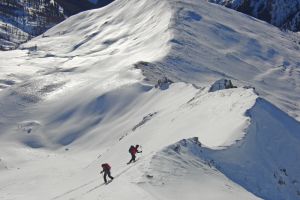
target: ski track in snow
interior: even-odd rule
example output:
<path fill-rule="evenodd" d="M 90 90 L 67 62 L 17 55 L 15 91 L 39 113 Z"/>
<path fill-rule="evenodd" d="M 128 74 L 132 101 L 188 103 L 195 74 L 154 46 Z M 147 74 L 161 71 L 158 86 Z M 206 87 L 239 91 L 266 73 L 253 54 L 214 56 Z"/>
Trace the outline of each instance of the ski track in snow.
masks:
<path fill-rule="evenodd" d="M 75 199 L 86 200 L 144 199 L 148 200 L 167 199 L 245 199 L 298 199 L 300 195 L 299 157 L 300 75 L 299 39 L 296 34 L 284 33 L 270 25 L 240 13 L 200 0 L 117 0 L 106 7 L 80 13 L 55 26 L 43 35 L 23 44 L 19 50 L 0 53 L 0 199 L 38 200 L 42 199 Z M 96 178 L 104 161 L 112 165 L 112 174 L 118 177 L 104 188 L 101 177 Z M 139 143 L 144 149 L 137 163 L 131 166 L 124 166 L 130 158 L 128 147 Z M 214 82 L 223 78 L 230 79 L 237 88 L 209 91 Z M 163 84 L 154 86 L 159 81 Z"/>
<path fill-rule="evenodd" d="M 83 188 L 93 183 L 97 180 L 99 179 L 97 177 L 97 179 L 90 181 L 89 182 L 79 186 L 66 192 L 55 197 L 50 200 L 53 200 L 58 199 L 64 197 L 64 196 L 69 194 L 73 192 Z M 93 190 L 105 184 L 100 184 L 100 185 L 88 191 L 88 192 Z"/>
<path fill-rule="evenodd" d="M 79 190 L 83 189 L 88 186 L 92 184 L 98 180 L 100 183 L 102 180 L 101 178 L 97 178 L 95 179 L 90 181 L 73 189 L 69 190 L 64 193 L 54 197 L 54 198 L 50 199 L 53 200 L 63 198 L 65 196 Z M 103 183 L 97 185 L 87 190 L 80 195 L 80 198 L 85 195 L 92 192 L 100 187 L 105 186 L 105 185 L 104 181 Z M 133 164 L 131 164 L 131 165 L 122 171 L 113 176 L 114 178 L 114 180 L 129 170 L 135 165 Z M 139 159 L 136 161 L 140 160 L 142 159 Z"/>

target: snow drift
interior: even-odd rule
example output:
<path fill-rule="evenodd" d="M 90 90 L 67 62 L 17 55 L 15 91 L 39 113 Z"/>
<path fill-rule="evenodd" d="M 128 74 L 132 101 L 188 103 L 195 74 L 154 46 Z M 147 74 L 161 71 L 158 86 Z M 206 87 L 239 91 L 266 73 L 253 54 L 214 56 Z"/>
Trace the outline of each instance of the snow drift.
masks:
<path fill-rule="evenodd" d="M 244 138 L 233 145 L 223 150 L 213 150 L 202 145 L 197 138 L 181 141 L 177 144 L 172 145 L 170 148 L 180 154 L 191 154 L 204 160 L 209 166 L 213 166 L 223 173 L 229 178 L 245 188 L 249 191 L 264 199 L 295 199 L 299 198 L 300 191 L 299 182 L 300 175 L 298 170 L 300 166 L 296 159 L 300 153 L 298 132 L 300 124 L 292 118 L 268 102 L 262 99 L 257 99 L 255 105 L 247 111 L 247 115 L 252 119 L 248 127 Z"/>

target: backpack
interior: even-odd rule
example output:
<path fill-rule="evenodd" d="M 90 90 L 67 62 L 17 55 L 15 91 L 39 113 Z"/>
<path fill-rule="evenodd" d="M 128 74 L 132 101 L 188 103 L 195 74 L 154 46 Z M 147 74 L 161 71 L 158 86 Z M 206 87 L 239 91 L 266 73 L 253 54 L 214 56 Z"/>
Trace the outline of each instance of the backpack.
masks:
<path fill-rule="evenodd" d="M 110 170 L 111 168 L 111 166 L 107 163 L 103 164 L 102 163 L 102 167 L 105 169 L 106 169 Z"/>
<path fill-rule="evenodd" d="M 110 165 L 106 163 L 106 166 L 110 171 L 111 167 Z"/>
<path fill-rule="evenodd" d="M 132 145 L 131 145 L 129 149 L 129 153 L 133 153 L 131 152 L 133 151 L 135 147 Z"/>

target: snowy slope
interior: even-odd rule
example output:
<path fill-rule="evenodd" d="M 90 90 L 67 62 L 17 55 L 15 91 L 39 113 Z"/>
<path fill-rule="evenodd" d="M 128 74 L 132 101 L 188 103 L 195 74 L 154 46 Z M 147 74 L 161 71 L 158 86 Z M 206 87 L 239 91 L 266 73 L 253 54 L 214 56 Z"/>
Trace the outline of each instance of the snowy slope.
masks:
<path fill-rule="evenodd" d="M 75 15 L 46 32 L 44 37 L 38 37 L 25 44 L 18 50 L 0 53 L 0 84 L 1 88 L 0 121 L 0 199 L 65 199 L 179 199 L 260 199 L 297 199 L 299 195 L 299 163 L 296 159 L 299 155 L 299 72 L 297 35 L 284 34 L 274 27 L 250 17 L 204 1 L 138 0 L 118 0 L 104 8 Z M 210 84 L 221 78 L 230 78 L 239 88 L 209 92 Z M 99 171 L 102 162 L 109 162 L 112 166 L 112 174 L 117 177 L 109 186 L 104 186 Z M 129 158 L 128 149 L 131 144 L 142 144 L 143 151 L 136 164 L 126 165 Z M 176 83 L 160 87 L 153 87 L 163 76 Z M 194 141 L 196 136 L 202 145 Z M 255 90 L 243 86 L 254 86 Z"/>
<path fill-rule="evenodd" d="M 23 195 L 31 199 L 39 199 L 42 194 L 48 199 L 95 199 L 99 198 L 110 199 L 117 199 L 122 197 L 126 199 L 137 198 L 159 199 L 160 194 L 166 200 L 180 184 L 192 176 L 198 175 L 186 183 L 189 188 L 186 194 L 193 199 L 202 195 L 204 190 L 210 189 L 205 195 L 208 199 L 223 196 L 223 199 L 239 199 L 239 197 L 247 199 L 257 199 L 256 197 L 231 181 L 219 172 L 211 168 L 203 161 L 192 158 L 185 159 L 197 160 L 196 166 L 192 163 L 181 166 L 183 169 L 176 169 L 171 157 L 166 161 L 156 158 L 156 154 L 161 155 L 160 151 L 165 145 L 174 143 L 184 137 L 197 136 L 214 149 L 220 146 L 232 144 L 235 138 L 241 138 L 243 134 L 243 127 L 247 124 L 248 119 L 242 115 L 246 108 L 254 104 L 255 96 L 252 91 L 242 89 L 212 93 L 195 89 L 192 85 L 176 84 L 163 92 L 158 89 L 149 89 L 136 85 L 123 91 L 130 96 L 135 96 L 131 103 L 120 97 L 124 96 L 118 91 L 115 95 L 107 94 L 107 101 L 112 103 L 112 107 L 118 109 L 118 115 L 114 115 L 114 109 L 108 109 L 99 125 L 91 131 L 67 146 L 68 150 L 62 149 L 55 153 L 51 151 L 32 149 L 28 152 L 22 147 L 16 146 L 13 150 L 9 150 L 2 159 L 11 165 L 4 171 L 1 184 L 5 189 L 2 195 L 6 198 L 11 197 L 18 198 Z M 116 180 L 107 188 L 101 186 L 102 182 L 101 177 L 94 176 L 99 172 L 99 163 L 108 161 L 113 167 L 113 175 L 117 176 Z M 143 147 L 143 155 L 136 165 L 130 166 L 125 165 L 129 158 L 127 150 L 130 144 L 139 142 Z M 118 98 L 122 102 L 126 102 L 126 112 L 113 102 Z M 146 181 L 149 173 L 155 177 L 150 182 Z M 196 98 L 204 103 L 202 104 L 188 101 Z M 216 119 L 223 122 L 211 128 Z M 64 186 L 55 187 L 63 178 Z M 199 184 L 203 185 L 202 190 L 194 190 Z M 236 127 L 228 127 L 228 124 L 236 124 Z M 23 163 L 18 170 L 19 159 Z M 165 170 L 157 170 L 164 164 Z M 20 177 L 15 181 L 11 178 L 16 176 Z M 227 106 L 222 106 L 222 102 L 227 102 Z M 146 116 L 150 116 L 147 121 L 143 120 Z M 208 179 L 212 183 L 207 183 L 204 179 Z M 173 99 L 172 106 L 170 106 L 170 99 Z M 14 183 L 7 187 L 7 182 Z M 216 110 L 221 112 L 216 116 Z M 223 136 L 218 138 L 221 131 Z M 181 95 L 178 91 L 185 91 Z M 166 184 L 166 188 L 159 186 Z M 15 161 L 15 156 L 20 157 Z M 228 113 L 227 117 L 222 113 Z M 211 131 L 208 135 L 206 130 Z M 37 189 L 37 182 L 40 186 Z M 209 121 L 205 120 L 209 116 Z M 24 182 L 28 183 L 24 187 Z M 31 136 L 35 135 L 34 131 Z M 111 192 L 115 190 L 119 192 Z"/>
<path fill-rule="evenodd" d="M 39 50 L 46 51 L 47 56 L 58 56 L 62 53 L 69 53 L 61 56 L 71 58 L 85 54 L 97 56 L 97 64 L 107 63 L 106 59 L 119 61 L 123 57 L 136 55 L 136 59 L 126 59 L 122 65 L 132 65 L 143 70 L 147 77 L 156 77 L 152 81 L 157 82 L 157 76 L 165 76 L 174 81 L 182 81 L 192 83 L 197 85 L 210 84 L 219 78 L 226 78 L 235 79 L 243 85 L 249 85 L 256 88 L 258 93 L 294 117 L 300 118 L 299 63 L 300 37 L 296 34 L 282 32 L 271 26 L 239 13 L 200 1 L 186 3 L 171 1 L 167 7 L 171 7 L 172 13 L 161 14 L 161 19 L 158 15 L 159 11 L 165 7 L 158 7 L 157 14 L 157 18 L 151 17 L 153 13 L 143 12 L 134 12 L 128 16 L 122 9 L 114 14 L 115 19 L 110 19 L 111 9 L 105 9 L 99 15 L 97 10 L 73 17 L 47 33 L 45 38 L 39 38 Z M 140 10 L 152 7 L 141 2 L 136 5 L 124 2 L 125 10 L 131 6 Z M 163 56 L 166 48 L 170 49 L 168 54 L 163 60 L 151 63 L 151 58 L 159 55 Z M 139 49 L 141 45 L 155 49 L 145 56 Z M 91 15 L 89 26 L 82 24 L 79 19 L 88 17 L 85 15 Z M 149 42 L 155 40 L 151 36 L 156 33 L 156 37 L 162 37 L 158 42 Z M 38 43 L 34 40 L 25 46 L 33 47 Z M 91 24 L 96 17 L 100 18 L 98 24 Z M 207 10 L 220 10 L 223 12 L 207 12 Z M 141 30 L 141 23 L 145 24 L 146 28 Z M 151 32 L 152 29 L 166 32 Z M 57 40 L 49 46 L 52 39 Z M 137 18 L 129 20 L 133 15 Z M 69 27 L 75 30 L 70 31 Z M 127 25 L 122 26 L 122 22 Z M 99 60 L 98 56 L 103 56 Z M 147 19 L 142 17 L 149 16 Z"/>
<path fill-rule="evenodd" d="M 37 1 L 25 0 L 17 0 L 13 1 L 9 0 L 0 0 L 0 50 L 7 50 L 16 49 L 20 44 L 25 42 L 29 40 L 34 37 L 43 33 L 50 28 L 64 20 L 69 16 L 73 15 L 86 10 L 89 10 L 105 6 L 112 2 L 112 0 L 101 1 L 92 3 L 87 0 L 67 0 L 69 1 L 61 0 L 41 0 Z"/>
<path fill-rule="evenodd" d="M 299 132 L 300 124 L 294 120 L 265 100 L 257 99 L 255 105 L 247 111 L 247 115 L 251 118 L 251 122 L 244 140 L 223 151 L 214 151 L 208 150 L 208 155 L 206 159 L 214 160 L 216 166 L 219 166 L 219 170 L 226 174 L 230 178 L 236 182 L 247 188 L 252 192 L 261 196 L 265 199 L 298 199 L 300 194 L 299 181 L 300 175 L 299 170 L 299 164 L 296 160 L 300 154 L 299 140 L 300 142 Z"/>
<path fill-rule="evenodd" d="M 174 2 L 176 14 L 172 21 L 172 30 L 174 34 L 174 38 L 169 42 L 172 44 L 172 51 L 164 61 L 157 66 L 165 71 L 171 79 L 191 82 L 198 85 L 208 81 L 214 80 L 218 77 L 225 77 L 231 79 L 235 79 L 245 85 L 250 85 L 255 88 L 259 94 L 293 116 L 299 119 L 300 100 L 299 81 L 299 36 L 297 35 L 284 33 L 269 25 L 252 18 L 218 6 L 215 6 L 201 1 L 197 1 L 190 4 L 180 2 Z M 216 10 L 219 12 L 214 12 L 210 10 Z"/>

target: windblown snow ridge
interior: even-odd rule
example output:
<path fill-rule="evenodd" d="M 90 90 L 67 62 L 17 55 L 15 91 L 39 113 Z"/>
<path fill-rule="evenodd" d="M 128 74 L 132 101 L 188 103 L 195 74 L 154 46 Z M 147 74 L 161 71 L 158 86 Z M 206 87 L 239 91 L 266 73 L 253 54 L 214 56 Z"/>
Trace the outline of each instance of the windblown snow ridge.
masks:
<path fill-rule="evenodd" d="M 252 108 L 248 110 L 247 114 L 251 119 L 251 123 L 244 138 L 226 149 L 222 150 L 213 150 L 202 145 L 197 138 L 183 140 L 176 144 L 170 146 L 174 151 L 181 155 L 190 154 L 203 159 L 209 166 L 213 166 L 232 180 L 254 194 L 268 200 L 294 199 L 298 199 L 300 195 L 300 189 L 299 185 L 300 177 L 299 169 L 300 165 L 298 158 L 300 154 L 300 149 L 299 145 L 300 139 L 300 123 L 295 120 L 268 102 L 262 99 L 258 99 Z"/>
<path fill-rule="evenodd" d="M 173 14 L 171 20 L 170 28 L 173 34 L 170 41 L 171 47 L 170 51 L 163 61 L 161 61 L 159 70 L 166 74 L 167 77 L 174 81 L 182 81 L 200 85 L 214 82 L 217 79 L 223 78 L 232 79 L 242 85 L 252 85 L 260 95 L 294 117 L 299 119 L 300 113 L 299 107 L 300 97 L 300 83 L 299 79 L 300 69 L 300 65 L 299 61 L 300 57 L 300 37 L 296 35 L 283 32 L 268 24 L 243 14 L 202 1 L 193 0 L 185 1 L 178 0 L 176 1 L 169 1 Z"/>

